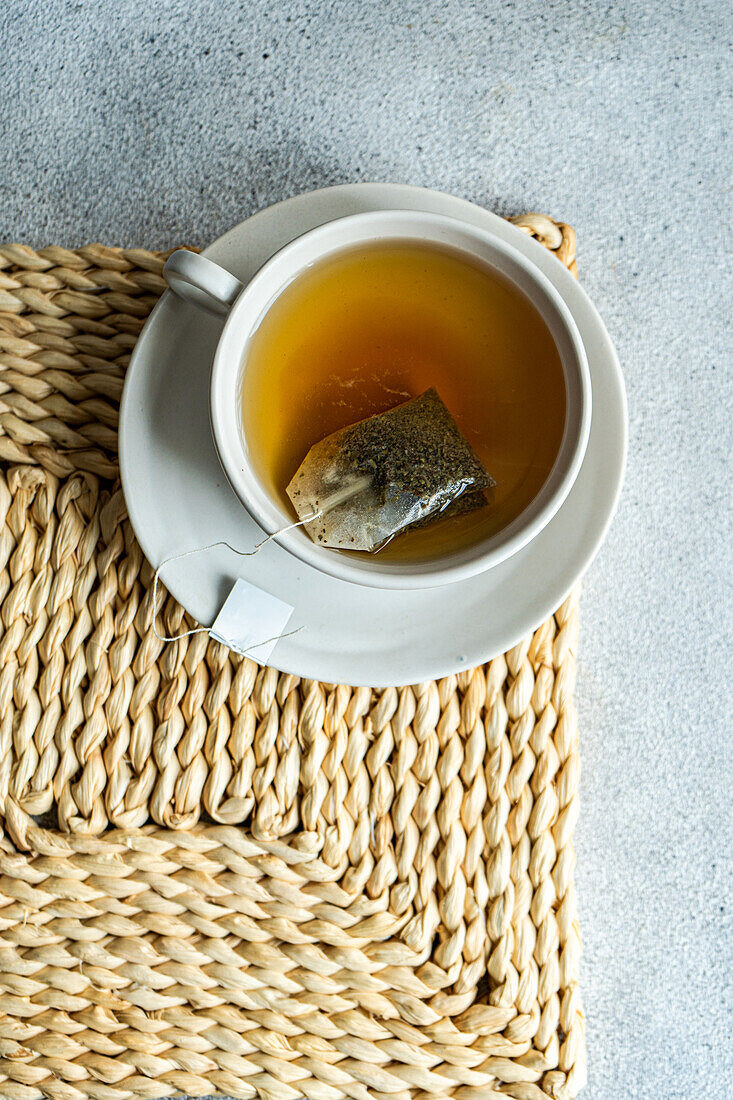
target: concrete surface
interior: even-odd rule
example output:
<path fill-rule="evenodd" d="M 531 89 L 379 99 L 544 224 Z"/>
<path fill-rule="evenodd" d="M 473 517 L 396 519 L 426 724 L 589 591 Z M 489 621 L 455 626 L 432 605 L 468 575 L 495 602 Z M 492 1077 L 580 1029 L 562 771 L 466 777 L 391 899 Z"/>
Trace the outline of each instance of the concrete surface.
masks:
<path fill-rule="evenodd" d="M 577 876 L 585 949 L 583 966 L 590 1076 L 586 1100 L 713 1100 L 732 1095 L 732 1028 L 730 659 L 731 582 L 729 481 L 731 474 L 730 291 L 730 152 L 724 115 L 731 102 L 731 70 L 725 66 L 733 25 L 724 0 L 539 3 L 383 2 L 241 3 L 236 0 L 98 3 L 6 0 L 0 11 L 4 87 L 0 100 L 0 238 L 73 245 L 92 240 L 151 246 L 206 242 L 261 206 L 299 191 L 347 180 L 392 180 L 433 186 L 485 204 L 500 213 L 542 210 L 571 222 L 578 230 L 581 277 L 608 322 L 626 372 L 630 409 L 630 463 L 620 513 L 585 585 L 579 695 L 584 765 Z"/>

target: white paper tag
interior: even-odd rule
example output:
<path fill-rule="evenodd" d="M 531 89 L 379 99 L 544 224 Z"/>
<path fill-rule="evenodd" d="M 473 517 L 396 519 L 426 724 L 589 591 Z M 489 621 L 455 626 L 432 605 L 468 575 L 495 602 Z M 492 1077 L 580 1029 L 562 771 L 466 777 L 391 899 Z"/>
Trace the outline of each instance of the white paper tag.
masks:
<path fill-rule="evenodd" d="M 266 663 L 292 615 L 294 608 L 276 597 L 238 577 L 209 633 L 211 638 L 224 644 L 240 654 L 250 656 L 259 663 Z"/>

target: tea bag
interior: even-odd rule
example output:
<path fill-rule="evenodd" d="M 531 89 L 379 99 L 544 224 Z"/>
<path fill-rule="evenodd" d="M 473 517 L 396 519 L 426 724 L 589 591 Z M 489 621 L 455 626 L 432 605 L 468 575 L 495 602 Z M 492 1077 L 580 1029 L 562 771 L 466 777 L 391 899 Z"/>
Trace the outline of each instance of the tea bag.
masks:
<path fill-rule="evenodd" d="M 336 432 L 312 446 L 286 490 L 301 520 L 314 516 L 303 525 L 313 540 L 324 547 L 375 552 L 404 530 L 487 503 L 486 492 L 494 483 L 433 387 L 420 396 Z"/>

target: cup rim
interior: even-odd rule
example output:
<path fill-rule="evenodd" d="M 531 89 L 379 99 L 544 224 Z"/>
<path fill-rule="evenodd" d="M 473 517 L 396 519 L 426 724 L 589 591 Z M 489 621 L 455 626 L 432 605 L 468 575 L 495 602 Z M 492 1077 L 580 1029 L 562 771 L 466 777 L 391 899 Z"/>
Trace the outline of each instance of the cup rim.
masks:
<path fill-rule="evenodd" d="M 284 245 L 261 266 L 234 302 L 217 345 L 209 388 L 209 411 L 212 434 L 219 461 L 231 487 L 253 520 L 293 556 L 329 575 L 368 587 L 402 589 L 428 588 L 456 581 L 488 570 L 521 549 L 547 525 L 563 503 L 576 478 L 584 456 L 590 428 L 592 399 L 590 377 L 585 347 L 570 310 L 545 274 L 519 251 L 488 231 L 446 215 L 405 210 L 385 210 L 349 215 L 317 226 Z M 539 493 L 514 521 L 482 543 L 436 560 L 417 563 L 381 563 L 373 556 L 361 561 L 316 545 L 303 529 L 281 530 L 293 521 L 262 484 L 246 452 L 240 415 L 242 375 L 246 365 L 246 343 L 276 298 L 307 269 L 329 256 L 370 241 L 407 239 L 446 246 L 469 255 L 509 278 L 540 312 L 558 348 L 566 386 L 566 412 L 563 436 L 553 465 Z M 487 250 L 489 256 L 478 256 L 456 241 L 459 237 Z M 511 275 L 512 266 L 531 285 L 535 297 Z M 361 230 L 363 235 L 354 240 L 342 236 Z M 491 255 L 504 263 L 504 269 L 492 261 Z M 231 399 L 233 385 L 236 399 Z"/>

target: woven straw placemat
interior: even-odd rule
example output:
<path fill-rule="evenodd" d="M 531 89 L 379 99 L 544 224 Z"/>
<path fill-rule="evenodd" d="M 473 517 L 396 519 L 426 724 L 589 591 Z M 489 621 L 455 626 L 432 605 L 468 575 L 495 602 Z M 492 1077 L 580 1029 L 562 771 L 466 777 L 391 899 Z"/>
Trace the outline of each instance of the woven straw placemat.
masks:
<path fill-rule="evenodd" d="M 163 287 L 161 254 L 94 246 L 73 250 L 0 246 L 0 1041 L 0 1097 L 114 1100 L 217 1093 L 268 1100 L 400 1100 L 574 1097 L 585 1079 L 584 1025 L 577 980 L 580 944 L 573 879 L 579 762 L 573 694 L 578 611 L 573 596 L 532 636 L 482 667 L 435 682 L 381 691 L 303 681 L 243 659 L 201 635 L 165 644 L 152 631 L 151 573 L 130 528 L 117 478 L 116 423 L 124 372 L 135 339 Z M 574 269 L 574 232 L 537 214 L 517 221 Z M 164 594 L 158 625 L 169 635 L 184 627 L 183 609 Z"/>

